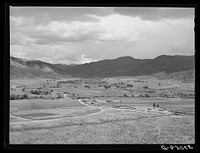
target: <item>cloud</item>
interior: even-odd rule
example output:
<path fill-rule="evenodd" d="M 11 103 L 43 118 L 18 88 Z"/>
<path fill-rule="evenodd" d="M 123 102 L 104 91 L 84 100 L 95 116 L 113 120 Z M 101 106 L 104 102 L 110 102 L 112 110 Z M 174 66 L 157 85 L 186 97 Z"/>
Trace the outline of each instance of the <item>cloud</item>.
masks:
<path fill-rule="evenodd" d="M 103 32 L 99 34 L 98 40 L 107 41 L 133 41 L 138 39 L 137 37 L 139 32 L 140 32 L 143 27 L 145 23 L 140 18 L 136 17 L 130 17 L 122 15 L 116 14 L 114 14 L 104 17 L 93 15 L 90 16 L 99 19 L 99 23 L 98 24 L 103 30 Z"/>
<path fill-rule="evenodd" d="M 114 8 L 105 9 L 99 8 L 92 11 L 86 10 L 84 16 L 87 16 L 87 20 L 79 20 L 76 16 L 82 11 L 72 14 L 66 18 L 62 17 L 54 20 L 52 16 L 47 13 L 48 12 L 59 14 L 59 10 L 61 11 L 61 16 L 65 16 L 63 14 L 64 10 L 59 9 L 50 11 L 50 7 L 49 10 L 45 10 L 46 15 L 44 15 L 40 9 L 37 11 L 33 8 L 31 13 L 23 14 L 22 12 L 17 14 L 12 12 L 10 20 L 11 22 L 11 48 L 11 55 L 23 58 L 43 60 L 47 62 L 67 64 L 75 63 L 78 64 L 94 61 L 101 59 L 109 59 L 116 58 L 120 56 L 132 56 L 136 58 L 153 58 L 162 54 L 193 54 L 194 48 L 194 24 L 193 17 L 189 17 L 189 15 L 184 18 L 184 14 L 177 15 L 167 14 L 166 9 L 163 14 L 158 14 L 159 11 L 163 12 L 163 9 L 154 9 L 154 13 L 149 16 L 160 16 L 155 20 L 148 17 L 144 18 L 145 14 L 148 15 L 148 11 L 142 13 L 142 11 L 136 15 L 131 14 L 131 10 L 127 9 L 127 16 Z M 37 12 L 35 16 L 33 9 Z M 24 13 L 27 12 L 22 9 Z"/>
<path fill-rule="evenodd" d="M 181 26 L 185 24 L 184 21 L 187 21 L 187 19 L 164 19 L 160 21 L 154 21 L 142 20 L 138 17 L 134 17 L 117 14 L 107 15 L 109 16 L 103 16 L 91 15 L 87 15 L 98 20 L 98 22 L 94 22 L 70 21 L 71 22 L 63 21 L 51 21 L 46 24 L 34 24 L 34 22 L 29 19 L 26 22 L 26 18 L 19 17 L 17 18 L 13 18 L 11 23 L 15 28 L 12 29 L 11 38 L 11 44 L 13 43 L 24 44 L 33 43 L 41 45 L 53 43 L 54 44 L 62 42 L 71 42 L 92 40 L 95 41 L 137 41 L 140 37 L 140 33 L 144 31 L 151 25 L 160 25 L 160 22 L 167 23 L 169 27 L 174 25 L 172 24 L 178 24 Z M 24 27 L 22 24 L 22 20 L 23 21 Z M 165 21 L 169 21 L 168 23 Z"/>
<path fill-rule="evenodd" d="M 69 42 L 86 40 L 95 38 L 102 29 L 98 27 L 97 23 L 76 21 L 68 22 L 52 21 L 47 24 L 42 25 L 42 24 L 37 25 L 25 26 L 21 27 L 21 26 L 17 28 L 18 24 L 14 23 L 16 22 L 11 22 L 11 25 L 15 26 L 15 30 L 13 27 L 11 34 L 11 42 L 16 42 L 23 44 L 24 40 L 25 37 L 31 39 L 37 44 L 44 44 L 60 42 Z M 17 38 L 17 41 L 15 35 L 21 36 Z"/>
<path fill-rule="evenodd" d="M 12 45 L 17 44 L 26 45 L 31 44 L 36 42 L 36 39 L 34 38 L 29 37 L 26 35 L 22 33 L 16 33 L 18 32 L 11 34 L 11 41 L 10 42 Z"/>
<path fill-rule="evenodd" d="M 24 21 L 25 26 L 19 24 L 20 20 L 26 20 L 26 18 L 19 17 L 12 19 L 11 24 L 16 29 L 12 29 L 11 39 L 11 43 L 17 43 L 22 44 L 30 42 L 30 43 L 34 43 L 42 45 L 42 44 L 46 44 L 60 42 L 64 42 L 83 41 L 87 40 L 108 41 L 132 41 L 137 40 L 138 33 L 142 28 L 145 22 L 136 17 L 127 17 L 122 15 L 115 14 L 104 17 L 104 16 L 89 15 L 93 18 L 98 19 L 98 22 L 87 22 L 75 21 L 67 22 L 55 21 L 51 21 L 47 24 L 34 24 L 34 20 L 32 25 L 25 23 L 30 23 L 30 21 Z M 19 20 L 16 24 L 15 20 Z M 16 35 L 21 36 L 19 37 L 15 37 Z M 27 42 L 24 42 L 26 39 L 27 38 Z"/>
<path fill-rule="evenodd" d="M 93 60 L 95 59 L 85 57 L 85 55 L 83 53 L 79 58 L 77 62 L 75 63 L 80 64 L 81 64 L 93 62 L 97 61 L 98 60 Z M 100 59 L 99 58 L 99 60 L 100 60 Z"/>
<path fill-rule="evenodd" d="M 155 7 L 115 7 L 114 9 L 113 7 L 113 12 L 128 16 L 139 17 L 143 20 L 151 20 L 156 21 L 164 19 L 175 19 L 186 18 L 190 18 L 194 17 L 194 8 L 173 8 L 167 7 L 163 8 Z"/>

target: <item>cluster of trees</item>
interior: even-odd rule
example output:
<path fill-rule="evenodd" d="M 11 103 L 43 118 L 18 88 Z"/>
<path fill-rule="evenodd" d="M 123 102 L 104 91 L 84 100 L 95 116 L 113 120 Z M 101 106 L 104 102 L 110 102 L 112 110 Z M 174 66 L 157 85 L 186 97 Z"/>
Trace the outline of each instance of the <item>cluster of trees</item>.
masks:
<path fill-rule="evenodd" d="M 128 88 L 129 87 L 133 87 L 133 85 L 131 84 L 126 84 Z"/>
<path fill-rule="evenodd" d="M 153 103 L 153 107 L 159 107 L 159 104 L 155 105 L 157 104 Z"/>
<path fill-rule="evenodd" d="M 38 95 L 42 94 L 47 95 L 51 93 L 52 91 L 53 93 L 53 90 L 47 91 L 49 90 L 42 90 L 44 91 L 40 90 L 31 90 L 31 94 L 35 94 Z"/>
<path fill-rule="evenodd" d="M 150 97 L 150 95 L 146 93 L 144 94 L 140 94 L 139 97 Z"/>
<path fill-rule="evenodd" d="M 148 89 L 148 86 L 144 86 L 143 89 Z"/>
<path fill-rule="evenodd" d="M 10 95 L 10 100 L 15 100 L 24 99 L 28 99 L 28 95 L 26 94 L 22 95 Z"/>
<path fill-rule="evenodd" d="M 107 89 L 111 87 L 112 86 L 106 85 L 104 85 L 104 88 Z"/>
<path fill-rule="evenodd" d="M 80 96 L 77 94 L 72 94 L 71 97 L 73 99 L 80 99 Z"/>
<path fill-rule="evenodd" d="M 85 88 L 90 88 L 90 86 L 89 85 L 85 85 Z"/>
<path fill-rule="evenodd" d="M 68 84 L 66 83 L 73 84 L 78 84 L 82 81 L 80 80 L 69 80 L 65 81 L 60 81 L 57 83 L 62 84 Z"/>
<path fill-rule="evenodd" d="M 120 87 L 123 88 L 130 87 L 134 87 L 132 86 L 134 85 L 130 84 L 124 82 L 120 82 L 118 83 L 114 83 L 114 86 L 118 88 Z"/>
<path fill-rule="evenodd" d="M 91 84 L 92 85 L 99 84 L 98 80 L 92 79 L 88 79 L 90 80 L 84 80 L 83 82 L 86 84 Z"/>
<path fill-rule="evenodd" d="M 48 80 L 47 79 L 47 83 L 49 81 L 55 81 L 55 79 L 50 80 L 52 79 Z"/>
<path fill-rule="evenodd" d="M 190 98 L 194 99 L 195 98 L 195 94 L 191 93 L 184 93 L 178 92 L 177 95 L 178 97 L 183 98 Z"/>
<path fill-rule="evenodd" d="M 127 94 L 123 94 L 123 97 L 128 97 L 128 95 Z"/>

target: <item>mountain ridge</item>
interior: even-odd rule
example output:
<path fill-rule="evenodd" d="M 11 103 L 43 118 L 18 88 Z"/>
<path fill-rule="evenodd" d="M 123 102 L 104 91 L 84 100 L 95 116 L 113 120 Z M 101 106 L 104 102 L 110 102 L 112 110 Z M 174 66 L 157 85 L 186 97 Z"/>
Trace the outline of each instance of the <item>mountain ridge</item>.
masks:
<path fill-rule="evenodd" d="M 161 55 L 152 59 L 136 59 L 130 56 L 126 56 L 120 57 L 113 59 L 107 59 L 94 62 L 76 65 L 54 64 L 52 64 L 38 60 L 28 60 L 14 57 L 10 56 L 10 70 L 11 78 L 15 78 L 16 74 L 19 70 L 23 74 L 28 77 L 33 77 L 38 76 L 36 77 L 57 76 L 63 76 L 68 75 L 76 77 L 102 77 L 125 76 L 130 76 L 147 75 L 162 72 L 166 73 L 170 73 L 194 69 L 194 55 L 189 56 L 181 55 Z"/>

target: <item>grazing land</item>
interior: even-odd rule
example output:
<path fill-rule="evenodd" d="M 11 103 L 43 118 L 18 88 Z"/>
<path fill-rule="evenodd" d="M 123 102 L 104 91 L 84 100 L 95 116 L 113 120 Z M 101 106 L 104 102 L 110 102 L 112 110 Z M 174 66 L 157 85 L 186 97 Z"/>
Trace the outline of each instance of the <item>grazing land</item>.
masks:
<path fill-rule="evenodd" d="M 100 78 L 78 78 L 46 79 L 39 78 L 29 79 L 18 79 L 10 80 L 10 144 L 168 144 L 195 144 L 194 101 L 195 96 L 194 91 L 194 81 L 190 82 L 184 82 L 168 78 L 162 79 L 155 76 L 141 76 L 139 77 L 122 77 Z"/>

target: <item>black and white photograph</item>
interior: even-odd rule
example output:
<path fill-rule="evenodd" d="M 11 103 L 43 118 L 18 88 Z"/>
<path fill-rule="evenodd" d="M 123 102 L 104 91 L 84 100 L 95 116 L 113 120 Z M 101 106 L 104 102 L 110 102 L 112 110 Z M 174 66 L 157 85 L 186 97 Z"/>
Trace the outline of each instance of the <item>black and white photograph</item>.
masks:
<path fill-rule="evenodd" d="M 134 145 L 151 144 L 159 144 L 163 150 L 170 149 L 164 145 L 175 144 L 191 150 L 191 144 L 195 144 L 195 33 L 194 29 L 195 7 L 163 7 L 109 6 L 105 7 L 100 6 L 9 6 L 10 67 L 9 128 L 9 144 L 38 144 L 49 145 L 62 144 L 66 145 L 73 144 L 90 144 L 130 144 Z"/>

